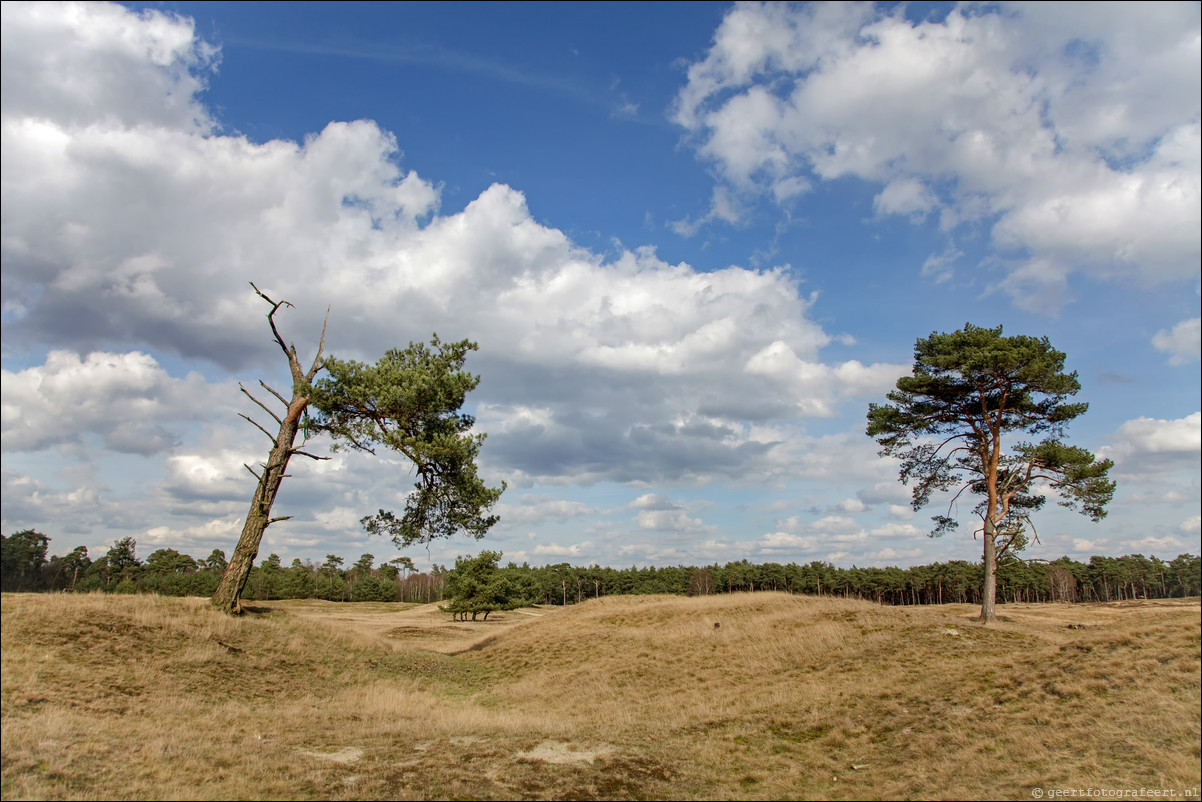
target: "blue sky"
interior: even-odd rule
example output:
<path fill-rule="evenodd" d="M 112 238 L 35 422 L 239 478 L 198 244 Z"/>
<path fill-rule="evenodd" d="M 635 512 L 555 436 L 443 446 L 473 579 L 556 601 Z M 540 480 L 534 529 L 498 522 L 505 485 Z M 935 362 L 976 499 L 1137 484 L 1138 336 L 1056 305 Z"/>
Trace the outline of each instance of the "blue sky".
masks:
<path fill-rule="evenodd" d="M 490 481 L 510 483 L 487 545 L 518 561 L 609 565 L 828 560 L 840 565 L 900 565 L 979 557 L 967 504 L 958 536 L 926 537 L 937 504 L 914 514 L 896 471 L 863 433 L 865 413 L 909 367 L 915 338 L 971 323 L 1049 337 L 1079 375 L 1090 411 L 1070 429 L 1072 441 L 1115 459 L 1119 491 L 1103 523 L 1050 508 L 1027 556 L 1200 552 L 1199 227 L 1199 13 L 1197 4 L 808 5 L 636 4 L 5 4 L 3 10 L 3 532 L 32 527 L 51 535 L 54 553 L 134 535 L 142 555 L 167 546 L 196 555 L 233 547 L 252 488 L 242 463 L 261 460 L 266 440 L 236 416 L 249 410 L 236 385 L 285 381 L 250 282 L 296 305 L 279 319 L 284 334 L 310 355 L 330 305 L 329 353 L 366 360 L 430 333 L 480 342 L 468 366 L 483 377 L 470 402 L 487 439 L 480 467 Z M 328 462 L 295 464 L 275 512 L 295 517 L 269 529 L 260 553 L 302 558 L 394 556 L 393 545 L 358 530 L 361 515 L 401 506 L 412 479 L 402 461 L 343 454 Z M 481 548 L 461 538 L 410 553 L 423 566 Z"/>

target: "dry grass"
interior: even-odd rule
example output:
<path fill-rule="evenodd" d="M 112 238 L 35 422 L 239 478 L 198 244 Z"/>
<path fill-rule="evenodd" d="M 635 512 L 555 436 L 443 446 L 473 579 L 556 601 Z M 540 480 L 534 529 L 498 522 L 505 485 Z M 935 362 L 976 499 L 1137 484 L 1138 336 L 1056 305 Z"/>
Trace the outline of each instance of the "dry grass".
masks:
<path fill-rule="evenodd" d="M 769 594 L 704 597 L 613 597 L 562 609 L 519 610 L 474 623 L 454 623 L 430 605 L 275 602 L 238 621 L 214 612 L 203 601 L 139 597 L 5 595 L 3 599 L 2 742 L 3 798 L 392 798 L 658 799 L 905 798 L 1031 798 L 1031 788 L 1197 789 L 1200 777 L 1200 618 L 1198 601 L 1085 606 L 1005 605 L 1007 621 L 986 630 L 972 623 L 972 607 L 890 608 L 855 602 Z"/>

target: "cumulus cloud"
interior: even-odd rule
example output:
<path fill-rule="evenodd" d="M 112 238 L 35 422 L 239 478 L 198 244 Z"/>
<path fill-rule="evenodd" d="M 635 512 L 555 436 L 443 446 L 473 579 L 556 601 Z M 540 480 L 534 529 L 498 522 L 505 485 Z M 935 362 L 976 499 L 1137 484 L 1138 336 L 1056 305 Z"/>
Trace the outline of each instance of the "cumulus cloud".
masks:
<path fill-rule="evenodd" d="M 873 205 L 878 215 L 902 215 L 918 221 L 935 215 L 948 233 L 965 223 L 988 224 L 1005 277 L 996 285 L 1028 308 L 1051 309 L 1068 300 L 1067 277 L 1078 270 L 1102 277 L 1131 276 L 1150 282 L 1197 277 L 1199 258 L 1199 14 L 1196 5 L 1079 7 L 1074 5 L 1016 4 L 997 8 L 957 7 L 940 20 L 907 20 L 905 5 L 887 11 L 866 3 L 789 5 L 748 3 L 736 6 L 724 18 L 705 57 L 689 66 L 687 83 L 676 99 L 672 115 L 716 172 L 722 191 L 750 203 L 754 197 L 790 198 L 811 182 L 854 176 L 881 186 Z M 945 258 L 933 258 L 922 269 L 938 281 L 950 277 Z"/>
<path fill-rule="evenodd" d="M 115 118 L 139 125 L 176 127 L 206 133 L 214 127 L 211 117 L 195 97 L 205 86 L 205 77 L 218 63 L 220 51 L 195 37 L 192 20 L 148 9 L 136 14 L 119 6 L 92 3 L 14 4 L 3 7 L 3 71 L 0 77 L 6 111 L 28 120 L 60 120 L 76 126 L 103 124 Z M 57 72 L 67 80 L 47 80 Z"/>
<path fill-rule="evenodd" d="M 656 493 L 649 493 L 640 496 L 630 503 L 630 507 L 634 509 L 649 510 L 678 510 L 682 508 L 670 501 L 666 496 Z"/>
<path fill-rule="evenodd" d="M 775 341 L 758 352 L 747 361 L 743 372 L 748 375 L 769 377 L 791 389 L 797 399 L 796 403 L 799 415 L 821 417 L 833 415 L 837 399 L 852 397 L 876 397 L 884 394 L 895 385 L 898 377 L 909 373 L 909 366 L 900 364 L 875 364 L 867 367 L 855 359 L 833 367 L 801 359 L 789 345 L 781 341 Z"/>
<path fill-rule="evenodd" d="M 4 75 L 13 63 L 28 86 L 3 108 L 4 348 L 129 351 L 153 343 L 156 352 L 249 373 L 276 369 L 280 356 L 263 329 L 263 303 L 248 290 L 247 280 L 296 306 L 278 317 L 286 338 L 312 354 L 326 307 L 332 307 L 327 349 L 339 355 L 373 360 L 384 348 L 438 333 L 472 338 L 482 345 L 468 366 L 483 376 L 476 418 L 491 438 L 484 452 L 485 472 L 514 484 L 669 481 L 703 483 L 722 476 L 755 479 L 752 467 L 779 446 L 766 427 L 799 417 L 829 415 L 841 400 L 874 391 L 891 378 L 892 366 L 823 365 L 819 353 L 832 339 L 807 316 L 811 305 L 788 269 L 704 271 L 664 261 L 649 247 L 601 257 L 531 217 L 522 192 L 495 184 L 461 210 L 444 213 L 435 184 L 400 166 L 398 142 L 371 121 L 335 122 L 301 142 L 256 142 L 215 129 L 203 110 L 202 93 L 220 54 L 197 39 L 187 19 L 93 4 L 74 6 L 5 5 Z M 107 101 L 96 112 L 52 93 L 86 69 L 86 81 L 137 101 Z M 36 57 L 24 51 L 25 33 L 45 29 L 71 33 L 39 38 L 49 50 Z M 113 430 L 109 440 L 132 448 L 139 437 Z M 156 116 L 143 109 L 170 101 L 176 110 Z M 173 441 L 164 434 L 140 442 L 160 449 Z M 815 381 L 800 384 L 790 370 L 803 371 Z M 60 39 L 76 51 L 55 56 Z"/>
<path fill-rule="evenodd" d="M 554 543 L 542 544 L 536 545 L 532 551 L 534 555 L 542 557 L 580 557 L 589 553 L 592 544 L 586 541 L 579 543 L 564 545 Z"/>
<path fill-rule="evenodd" d="M 869 533 L 875 536 L 886 537 L 906 537 L 910 538 L 926 536 L 928 533 L 912 524 L 890 523 L 873 529 Z"/>
<path fill-rule="evenodd" d="M 852 514 L 866 512 L 869 508 L 863 501 L 857 498 L 848 498 L 833 507 L 837 511 Z"/>
<path fill-rule="evenodd" d="M 1128 541 L 1127 546 L 1132 553 L 1153 553 L 1158 551 L 1162 553 L 1178 550 L 1184 547 L 1186 543 L 1175 537 L 1170 536 L 1160 537 L 1150 536 L 1143 538 Z"/>
<path fill-rule="evenodd" d="M 141 492 L 117 494 L 93 470 L 70 477 L 66 490 L 16 470 L 5 469 L 2 474 L 3 515 L 0 521 L 5 531 L 33 526 L 51 535 L 68 534 L 94 540 L 85 544 L 90 548 L 99 542 L 98 532 L 113 531 L 125 534 L 143 531 L 155 524 L 155 509 L 151 498 Z"/>
<path fill-rule="evenodd" d="M 209 385 L 199 374 L 191 373 L 181 380 L 170 376 L 151 355 L 139 352 L 122 353 L 94 352 L 82 358 L 69 351 L 55 350 L 48 355 L 44 364 L 16 372 L 3 371 L 2 393 L 2 447 L 4 451 L 35 451 L 58 445 L 80 442 L 86 435 L 96 435 L 106 448 L 120 452 L 148 455 L 166 452 L 179 443 L 186 420 L 208 419 L 217 411 L 229 414 L 230 387 Z"/>
<path fill-rule="evenodd" d="M 1198 462 L 1202 451 L 1202 412 L 1196 412 L 1183 418 L 1171 420 L 1155 419 L 1143 417 L 1128 421 L 1118 428 L 1114 436 L 1113 444 L 1098 450 L 1101 454 L 1115 460 L 1117 470 L 1125 473 L 1143 475 L 1168 471 L 1180 467 L 1184 464 Z"/>
<path fill-rule="evenodd" d="M 635 517 L 635 523 L 640 529 L 666 532 L 691 533 L 712 532 L 716 527 L 706 525 L 701 519 L 690 517 L 682 510 L 676 509 L 646 509 L 640 511 Z"/>
<path fill-rule="evenodd" d="M 759 552 L 767 554 L 797 552 L 808 553 L 817 547 L 818 539 L 811 537 L 802 536 L 786 532 L 775 532 L 762 535 L 756 540 L 755 545 Z"/>
<path fill-rule="evenodd" d="M 247 487 L 249 474 L 243 465 L 255 466 L 256 458 L 262 458 L 263 454 L 253 454 L 245 450 L 211 449 L 203 452 L 191 451 L 174 454 L 165 460 L 165 477 L 156 486 L 176 509 L 189 508 L 197 510 L 199 514 L 225 514 L 233 511 L 230 506 L 235 500 L 248 501 Z"/>
<path fill-rule="evenodd" d="M 1170 330 L 1161 330 L 1154 337 L 1152 342 L 1156 349 L 1169 354 L 1169 364 L 1178 365 L 1199 360 L 1202 355 L 1202 318 L 1192 318 L 1178 323 Z"/>
<path fill-rule="evenodd" d="M 563 500 L 541 500 L 523 499 L 520 504 L 499 504 L 495 510 L 504 525 L 528 525 L 541 524 L 554 521 L 562 521 L 597 514 L 598 510 L 594 507 L 583 502 Z"/>
<path fill-rule="evenodd" d="M 332 532 L 342 532 L 351 531 L 356 532 L 360 526 L 359 522 L 363 515 L 362 511 L 350 507 L 339 506 L 326 510 L 314 513 L 315 520 L 325 529 Z"/>

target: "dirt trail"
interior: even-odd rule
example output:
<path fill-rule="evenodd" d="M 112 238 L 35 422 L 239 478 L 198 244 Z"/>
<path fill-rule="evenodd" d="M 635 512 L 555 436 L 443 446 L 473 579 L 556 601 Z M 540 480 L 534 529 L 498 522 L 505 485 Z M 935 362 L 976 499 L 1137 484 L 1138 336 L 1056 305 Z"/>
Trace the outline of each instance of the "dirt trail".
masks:
<path fill-rule="evenodd" d="M 386 641 L 395 649 L 414 647 L 445 654 L 453 654 L 478 648 L 504 631 L 537 621 L 541 617 L 558 613 L 558 608 L 530 608 L 492 613 L 486 621 L 454 622 L 448 613 L 440 611 L 437 604 L 363 603 L 350 604 L 317 600 L 290 600 L 270 603 L 269 607 L 321 622 L 345 632 L 349 631 Z"/>

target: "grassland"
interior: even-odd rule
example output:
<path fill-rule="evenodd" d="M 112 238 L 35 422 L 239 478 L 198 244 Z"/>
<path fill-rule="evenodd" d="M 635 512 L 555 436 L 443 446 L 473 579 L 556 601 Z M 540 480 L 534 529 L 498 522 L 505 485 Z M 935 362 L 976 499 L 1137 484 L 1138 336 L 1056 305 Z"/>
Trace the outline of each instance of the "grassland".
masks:
<path fill-rule="evenodd" d="M 283 602 L 264 604 L 242 619 L 226 618 L 196 598 L 4 595 L 2 606 L 2 789 L 4 799 L 207 799 L 216 798 L 441 799 L 453 798 L 547 799 L 1032 798 L 1032 789 L 1199 789 L 1200 770 L 1200 608 L 1198 599 L 1106 605 L 1005 605 L 998 626 L 978 627 L 970 607 L 892 608 L 851 601 L 763 593 L 697 598 L 614 596 L 571 607 L 495 613 L 488 622 L 454 623 L 432 606 Z"/>

